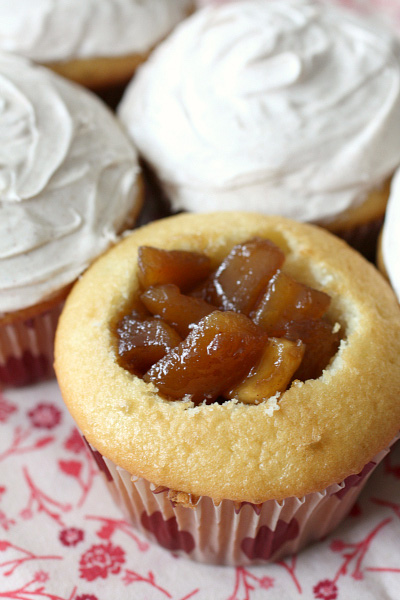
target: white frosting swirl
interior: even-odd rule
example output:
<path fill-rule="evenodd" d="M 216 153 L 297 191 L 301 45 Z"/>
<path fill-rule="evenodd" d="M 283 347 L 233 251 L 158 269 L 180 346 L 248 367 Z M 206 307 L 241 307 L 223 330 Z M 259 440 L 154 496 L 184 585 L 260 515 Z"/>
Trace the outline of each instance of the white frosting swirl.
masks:
<path fill-rule="evenodd" d="M 115 56 L 146 52 L 161 39 L 181 20 L 187 15 L 194 0 L 11 0 L 0 0 L 0 49 L 17 53 L 40 62 L 64 61 L 75 58 L 85 58 L 101 56 Z"/>
<path fill-rule="evenodd" d="M 400 302 L 400 168 L 392 180 L 390 196 L 387 207 L 382 235 L 382 256 L 384 265 L 392 286 Z"/>
<path fill-rule="evenodd" d="M 400 163 L 400 51 L 398 43 L 388 32 L 372 27 L 356 16 L 341 9 L 304 0 L 271 1 L 247 0 L 203 9 L 187 20 L 156 50 L 131 83 L 120 106 L 120 116 L 145 158 L 152 164 L 171 199 L 174 208 L 197 211 L 245 209 L 283 215 L 305 221 L 329 221 L 361 202 L 370 189 L 380 184 Z"/>
<path fill-rule="evenodd" d="M 0 53 L 0 314 L 19 310 L 38 303 L 76 279 L 94 258 L 104 251 L 116 237 L 116 233 L 126 222 L 136 201 L 138 165 L 135 151 L 113 116 L 96 97 L 40 67 L 35 67 L 23 59 Z"/>

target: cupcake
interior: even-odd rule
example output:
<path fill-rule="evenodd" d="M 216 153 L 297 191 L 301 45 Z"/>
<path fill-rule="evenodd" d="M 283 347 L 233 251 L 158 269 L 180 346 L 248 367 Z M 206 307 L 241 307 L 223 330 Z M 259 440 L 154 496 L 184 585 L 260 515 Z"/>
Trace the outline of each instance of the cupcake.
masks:
<path fill-rule="evenodd" d="M 136 152 L 113 116 L 96 97 L 42 67 L 34 66 L 24 59 L 3 53 L 0 57 L 1 156 L 0 189 L 0 384 L 23 384 L 52 374 L 53 342 L 57 320 L 63 302 L 71 285 L 94 259 L 115 242 L 119 233 L 134 222 L 141 205 L 140 178 Z"/>
<path fill-rule="evenodd" d="M 338 238 L 321 229 L 279 217 L 233 212 L 169 217 L 137 230 L 96 262 L 79 281 L 68 298 L 57 330 L 55 367 L 62 395 L 104 474 L 111 491 L 135 526 L 153 541 L 196 560 L 224 564 L 252 564 L 278 558 L 328 534 L 346 516 L 368 476 L 384 455 L 400 429 L 400 311 L 393 292 L 375 268 Z M 278 287 L 284 302 L 276 302 Z"/>
<path fill-rule="evenodd" d="M 400 168 L 392 180 L 391 190 L 383 227 L 378 246 L 378 256 L 377 261 L 380 269 L 390 281 L 390 282 L 400 302 L 400 271 L 399 267 L 400 245 L 398 231 L 400 215 Z"/>
<path fill-rule="evenodd" d="M 388 193 L 387 181 L 400 162 L 400 45 L 388 31 L 338 7 L 301 0 L 278 1 L 248 0 L 244 2 L 221 3 L 201 10 L 184 22 L 158 49 L 130 84 L 119 107 L 119 114 L 144 158 L 154 170 L 169 198 L 174 211 L 207 212 L 211 210 L 241 210 L 281 215 L 303 221 L 318 223 L 358 245 L 377 231 L 383 217 Z"/>
<path fill-rule="evenodd" d="M 100 0 L 59 0 L 52 2 L 37 0 L 33 3 L 28 0 L 16 0 L 11 3 L 6 0 L 0 0 L 0 49 L 24 56 L 51 68 L 60 74 L 90 88 L 95 89 L 126 83 L 138 65 L 145 60 L 154 46 L 171 31 L 176 24 L 191 12 L 192 0 Z"/>

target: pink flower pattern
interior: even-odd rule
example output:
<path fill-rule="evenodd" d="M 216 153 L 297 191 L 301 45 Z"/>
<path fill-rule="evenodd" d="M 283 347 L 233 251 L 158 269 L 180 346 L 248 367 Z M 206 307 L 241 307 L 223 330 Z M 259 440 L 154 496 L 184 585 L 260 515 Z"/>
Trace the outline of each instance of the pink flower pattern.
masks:
<path fill-rule="evenodd" d="M 323 580 L 313 587 L 314 597 L 321 600 L 336 600 L 338 591 L 338 589 L 334 582 L 329 580 Z"/>
<path fill-rule="evenodd" d="M 42 583 L 47 582 L 49 579 L 49 574 L 43 571 L 39 571 L 35 573 L 35 580 Z"/>
<path fill-rule="evenodd" d="M 61 419 L 61 412 L 54 404 L 48 403 L 43 402 L 36 405 L 32 410 L 28 412 L 28 416 L 30 419 L 32 425 L 37 428 L 46 429 L 52 429 L 56 427 L 60 423 Z"/>
<path fill-rule="evenodd" d="M 0 598 L 31 600 L 103 600 L 104 595 L 98 586 L 110 581 L 122 600 L 137 596 L 152 600 L 166 598 L 172 600 L 201 600 L 202 578 L 192 581 L 199 569 L 182 560 L 182 568 L 188 569 L 192 576 L 187 580 L 183 574 L 181 582 L 168 579 L 168 561 L 176 561 L 173 555 L 164 552 L 162 562 L 158 558 L 160 550 L 145 541 L 117 512 L 112 515 L 102 508 L 107 497 L 101 480 L 88 475 L 95 465 L 62 406 L 49 397 L 24 404 L 17 404 L 12 395 L 7 395 L 7 403 L 17 407 L 0 424 L 0 456 L 7 456 L 0 465 L 10 473 L 0 482 Z M 388 572 L 400 579 L 400 560 L 385 565 L 372 559 L 369 548 L 385 541 L 386 532 L 397 526 L 400 535 L 400 498 L 386 497 L 383 487 L 380 499 L 372 495 L 361 500 L 356 511 L 358 527 L 366 518 L 368 502 L 378 510 L 375 527 L 365 527 L 365 535 L 358 536 L 350 528 L 346 535 L 335 535 L 313 548 L 320 568 L 307 576 L 301 557 L 294 556 L 255 570 L 241 567 L 219 571 L 225 579 L 224 590 L 215 600 L 253 600 L 263 592 L 274 600 L 283 585 L 293 599 L 308 594 L 316 600 L 336 600 L 345 595 L 348 579 L 362 591 L 370 578 Z M 175 519 L 164 520 L 159 510 L 149 515 L 142 515 L 142 523 L 153 540 L 174 552 L 193 553 L 195 543 L 189 531 L 180 530 Z M 243 544 L 249 556 L 266 558 L 296 533 L 296 523 L 278 522 L 274 537 L 262 527 Z M 54 535 L 43 534 L 43 539 L 49 547 L 38 553 L 29 545 L 29 538 L 22 544 L 16 542 L 15 533 L 22 524 L 27 532 L 39 519 Z M 400 462 L 400 444 L 399 451 L 386 461 L 381 471 L 381 480 L 396 481 Z M 109 479 L 110 473 L 98 452 L 94 458 Z M 64 562 L 66 570 L 62 590 L 57 584 Z M 21 484 L 16 495 L 13 479 L 18 470 Z M 82 508 L 83 491 L 91 509 Z M 258 516 L 261 507 L 253 505 L 253 515 Z M 348 483 L 358 485 L 360 477 L 355 477 Z M 14 584 L 14 577 L 20 577 L 20 583 Z M 238 505 L 237 510 L 249 509 Z M 58 482 L 52 485 L 53 475 Z M 214 577 L 211 570 L 206 577 Z M 49 478 L 49 467 L 54 474 Z"/>
<path fill-rule="evenodd" d="M 100 544 L 94 545 L 87 551 L 82 556 L 80 560 L 80 577 L 90 581 L 100 578 L 106 579 L 111 574 L 119 574 L 122 565 L 125 561 L 125 551 L 120 547 L 109 543 L 107 544 Z"/>
<path fill-rule="evenodd" d="M 11 526 L 15 525 L 16 523 L 15 519 L 7 517 L 7 515 L 3 512 L 5 511 L 0 510 L 0 527 L 6 531 L 8 531 L 9 530 Z"/>
<path fill-rule="evenodd" d="M 79 543 L 84 540 L 84 531 L 81 529 L 79 529 L 72 527 L 60 530 L 59 538 L 62 544 L 66 546 L 75 546 Z"/>

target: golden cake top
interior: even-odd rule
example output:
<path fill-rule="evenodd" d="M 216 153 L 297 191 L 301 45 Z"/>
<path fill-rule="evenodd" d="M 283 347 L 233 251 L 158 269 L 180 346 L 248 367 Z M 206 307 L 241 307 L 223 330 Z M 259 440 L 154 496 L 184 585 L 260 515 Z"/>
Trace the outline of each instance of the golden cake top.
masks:
<path fill-rule="evenodd" d="M 374 455 L 391 442 L 400 429 L 400 310 L 392 292 L 375 268 L 344 243 L 321 229 L 280 218 L 241 213 L 217 213 L 208 215 L 182 215 L 154 223 L 135 232 L 97 261 L 76 285 L 67 302 L 58 330 L 56 344 L 56 371 L 64 399 L 85 437 L 104 455 L 133 474 L 144 477 L 153 483 L 191 494 L 258 503 L 271 498 L 279 499 L 318 491 L 359 471 Z M 319 379 L 295 383 L 279 397 L 277 411 L 267 402 L 254 405 L 230 401 L 194 407 L 190 402 L 171 402 L 162 398 L 155 387 L 119 366 L 113 324 L 128 306 L 138 287 L 137 254 L 139 246 L 148 245 L 168 249 L 204 251 L 217 266 L 234 245 L 255 236 L 270 239 L 286 252 L 285 270 L 302 282 L 328 293 L 332 299 L 329 314 L 331 321 L 339 323 L 344 333 L 339 351 Z"/>

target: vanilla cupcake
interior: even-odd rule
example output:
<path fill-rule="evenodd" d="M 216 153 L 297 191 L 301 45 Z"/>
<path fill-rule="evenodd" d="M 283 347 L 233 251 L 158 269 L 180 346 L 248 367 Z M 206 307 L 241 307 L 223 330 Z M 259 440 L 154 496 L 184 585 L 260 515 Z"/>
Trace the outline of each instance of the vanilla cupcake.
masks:
<path fill-rule="evenodd" d="M 384 224 L 381 235 L 378 250 L 378 265 L 380 269 L 390 281 L 393 288 L 400 302 L 400 243 L 399 234 L 400 212 L 400 168 L 393 179 Z"/>
<path fill-rule="evenodd" d="M 400 430 L 400 311 L 393 292 L 376 269 L 345 243 L 322 229 L 277 217 L 246 213 L 216 213 L 207 215 L 182 215 L 159 221 L 137 230 L 96 262 L 79 281 L 68 298 L 57 332 L 55 368 L 63 398 L 90 446 L 112 492 L 135 526 L 145 535 L 169 549 L 200 561 L 229 564 L 250 564 L 277 559 L 327 535 L 347 514 L 366 480 Z M 268 291 L 278 268 L 303 285 L 312 286 L 317 297 L 331 302 L 322 323 L 342 339 L 320 373 L 312 378 L 302 377 L 271 396 L 244 398 L 243 390 L 211 397 L 209 385 L 218 371 L 231 382 L 242 368 L 247 348 L 252 352 L 260 340 L 260 321 L 235 312 L 228 301 L 226 313 L 220 309 L 188 326 L 189 334 L 181 343 L 177 327 L 171 349 L 142 376 L 131 365 L 122 364 L 121 339 L 133 359 L 131 322 L 136 321 L 139 344 L 149 321 L 161 328 L 160 320 L 141 316 L 138 305 L 140 286 L 147 277 L 143 268 L 144 257 L 155 246 L 163 251 L 202 252 L 207 257 L 197 261 L 203 278 L 205 263 L 217 271 L 217 278 L 227 273 L 226 255 L 248 259 L 248 246 L 257 244 L 272 250 L 280 259 L 273 265 L 258 261 L 272 277 Z M 207 369 L 203 365 L 204 354 L 193 354 L 189 343 L 201 339 L 206 322 L 227 318 L 233 323 L 247 323 L 248 333 L 239 342 L 234 329 L 217 331 L 214 341 L 206 337 Z M 206 401 L 185 385 L 178 395 L 165 391 L 164 383 L 154 372 L 169 378 L 171 363 L 188 369 L 189 377 L 181 370 L 176 377 L 178 387 L 186 377 L 189 387 L 201 380 Z M 239 291 L 229 298 L 236 303 L 255 273 L 238 269 L 233 288 Z M 227 342 L 236 368 L 229 368 L 216 356 Z M 189 300 L 202 310 L 198 286 Z M 180 259 L 191 279 L 196 269 L 186 267 L 187 254 Z M 177 284 L 183 271 L 167 268 Z M 152 294 L 150 288 L 139 296 L 143 302 Z M 236 246 L 250 240 L 241 255 Z M 149 260 L 160 276 L 158 261 Z M 135 355 L 143 362 L 144 352 Z"/>
<path fill-rule="evenodd" d="M 66 77 L 93 89 L 103 88 L 127 82 L 138 65 L 145 60 L 153 47 L 173 29 L 175 25 L 189 14 L 192 8 L 192 0 L 67 0 L 52 2 L 48 0 L 15 0 L 11 3 L 7 0 L 0 0 L 0 49 L 24 56 L 49 67 Z"/>
<path fill-rule="evenodd" d="M 277 1 L 250 0 L 212 6 L 199 11 L 179 27 L 157 50 L 127 89 L 119 109 L 119 114 L 144 158 L 151 165 L 170 199 L 174 211 L 242 210 L 281 215 L 303 221 L 318 223 L 354 241 L 378 227 L 384 213 L 388 191 L 387 181 L 400 162 L 400 47 L 389 32 L 337 7 L 301 0 Z"/>
<path fill-rule="evenodd" d="M 134 222 L 141 205 L 141 186 L 136 152 L 112 114 L 95 96 L 41 67 L 31 65 L 26 59 L 0 53 L 0 101 L 1 113 L 0 138 L 0 384 L 21 384 L 52 374 L 53 340 L 58 316 L 69 287 L 94 259 L 116 241 L 119 233 Z"/>

